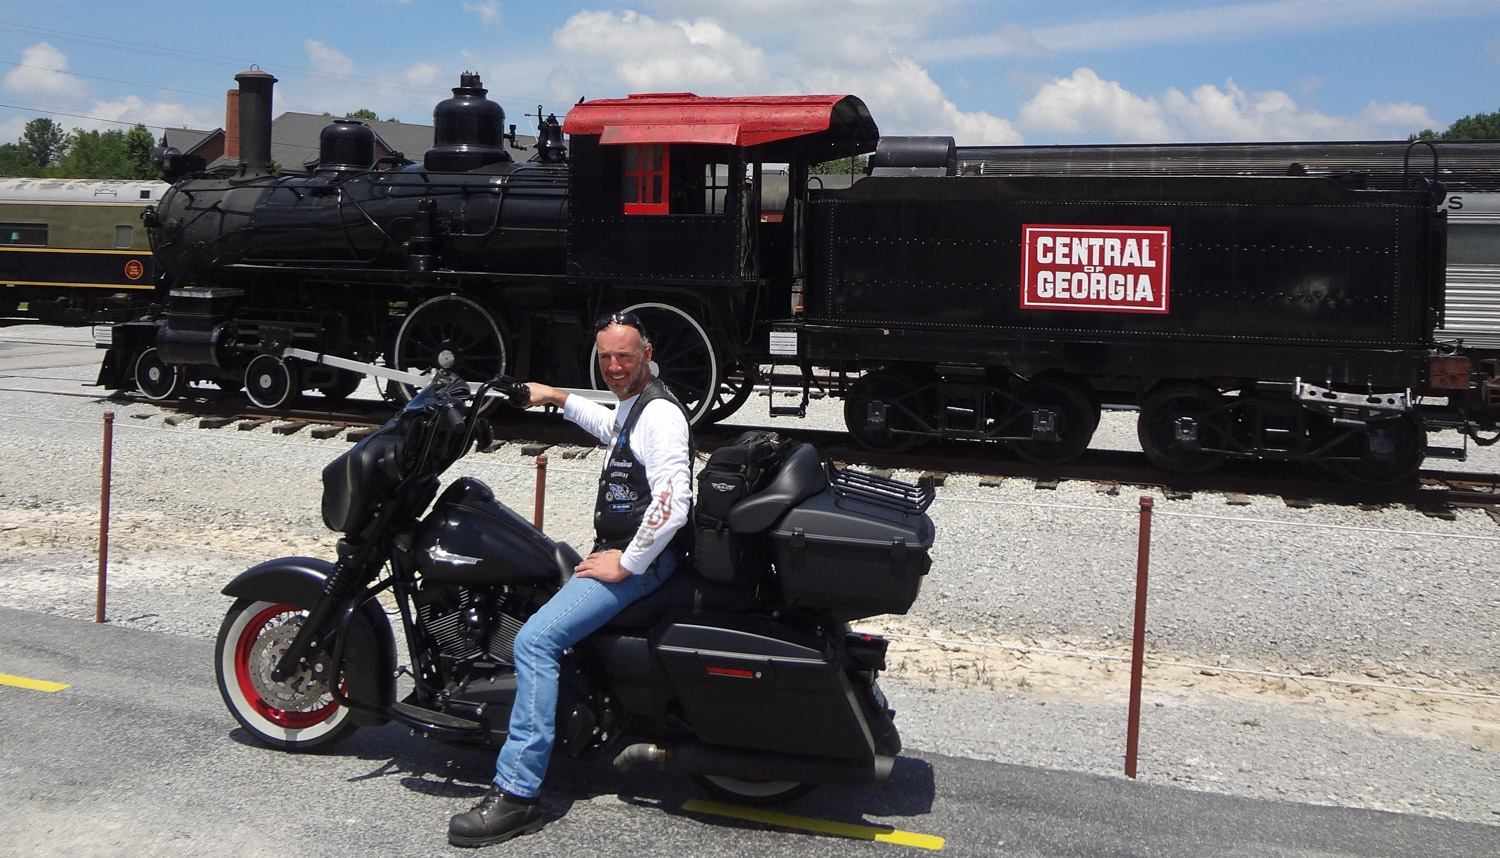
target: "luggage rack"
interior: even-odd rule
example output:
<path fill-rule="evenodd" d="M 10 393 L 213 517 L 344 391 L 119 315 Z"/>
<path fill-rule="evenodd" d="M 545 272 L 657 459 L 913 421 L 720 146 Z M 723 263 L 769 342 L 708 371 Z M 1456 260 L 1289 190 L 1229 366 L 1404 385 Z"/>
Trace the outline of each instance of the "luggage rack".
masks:
<path fill-rule="evenodd" d="M 935 498 L 935 483 L 931 476 L 920 477 L 916 485 L 876 474 L 847 467 L 840 469 L 827 462 L 830 487 L 838 500 L 855 500 L 883 507 L 907 515 L 917 515 L 925 512 Z"/>

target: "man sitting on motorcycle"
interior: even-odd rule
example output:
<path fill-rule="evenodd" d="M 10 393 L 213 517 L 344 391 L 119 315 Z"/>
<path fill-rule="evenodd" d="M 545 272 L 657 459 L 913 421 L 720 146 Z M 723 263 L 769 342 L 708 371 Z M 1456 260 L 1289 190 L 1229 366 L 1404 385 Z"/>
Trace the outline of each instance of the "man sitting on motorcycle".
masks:
<path fill-rule="evenodd" d="M 449 842 L 457 846 L 485 846 L 539 830 L 544 825 L 538 797 L 554 741 L 560 654 L 609 621 L 625 607 L 657 589 L 677 568 L 680 557 L 669 545 L 686 522 L 692 495 L 690 431 L 684 410 L 660 380 L 651 377 L 652 346 L 636 315 L 618 312 L 598 319 L 595 328 L 600 372 L 621 403 L 614 409 L 542 384 L 529 383 L 529 406 L 561 406 L 564 416 L 598 438 L 608 449 L 594 515 L 597 539 L 592 553 L 576 567 L 574 576 L 521 628 L 514 645 L 517 691 L 506 742 L 499 753 L 492 785 L 478 805 L 450 819 Z"/>

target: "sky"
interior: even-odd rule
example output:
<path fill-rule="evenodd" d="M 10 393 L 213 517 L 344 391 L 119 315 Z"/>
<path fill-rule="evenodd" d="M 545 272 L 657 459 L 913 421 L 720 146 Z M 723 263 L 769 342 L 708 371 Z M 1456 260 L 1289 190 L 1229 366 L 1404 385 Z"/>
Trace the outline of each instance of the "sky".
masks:
<path fill-rule="evenodd" d="M 954 136 L 960 145 L 1398 139 L 1428 128 L 1438 131 L 1465 115 L 1500 111 L 1500 0 L 1141 0 L 1132 3 L 1077 0 L 635 0 L 628 2 L 557 0 L 330 0 L 124 3 L 117 0 L 0 1 L 0 142 L 15 141 L 28 120 L 47 115 L 69 129 L 123 129 L 140 122 L 159 137 L 164 127 L 215 129 L 224 125 L 224 94 L 238 72 L 257 67 L 278 77 L 273 110 L 334 114 L 370 108 L 383 118 L 430 124 L 433 105 L 450 95 L 462 71 L 477 71 L 512 123 L 531 129 L 537 108 L 560 115 L 580 99 L 610 98 L 638 92 L 694 92 L 701 95 L 852 94 L 864 99 L 883 134 Z"/>

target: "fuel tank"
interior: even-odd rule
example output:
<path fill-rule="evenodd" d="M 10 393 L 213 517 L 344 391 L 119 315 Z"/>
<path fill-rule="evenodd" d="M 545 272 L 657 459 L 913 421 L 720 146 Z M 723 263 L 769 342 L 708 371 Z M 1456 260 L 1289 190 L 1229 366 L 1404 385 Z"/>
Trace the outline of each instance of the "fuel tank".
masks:
<path fill-rule="evenodd" d="M 510 508 L 496 500 L 490 488 L 474 478 L 463 477 L 448 486 L 415 531 L 414 550 L 421 573 L 429 580 L 452 584 L 486 586 L 505 584 L 558 584 L 579 560 L 577 553 L 565 543 L 556 543 Z"/>

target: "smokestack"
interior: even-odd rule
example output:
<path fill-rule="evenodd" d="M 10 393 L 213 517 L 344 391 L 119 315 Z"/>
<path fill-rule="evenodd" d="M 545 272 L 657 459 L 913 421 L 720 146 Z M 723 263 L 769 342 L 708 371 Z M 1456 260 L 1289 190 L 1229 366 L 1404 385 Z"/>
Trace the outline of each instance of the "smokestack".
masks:
<path fill-rule="evenodd" d="M 271 156 L 272 89 L 277 79 L 270 74 L 259 70 L 249 70 L 234 77 L 239 85 L 238 95 L 234 102 L 237 115 L 238 146 L 242 173 L 251 174 L 270 172 Z M 226 138 L 232 132 L 226 128 Z"/>

